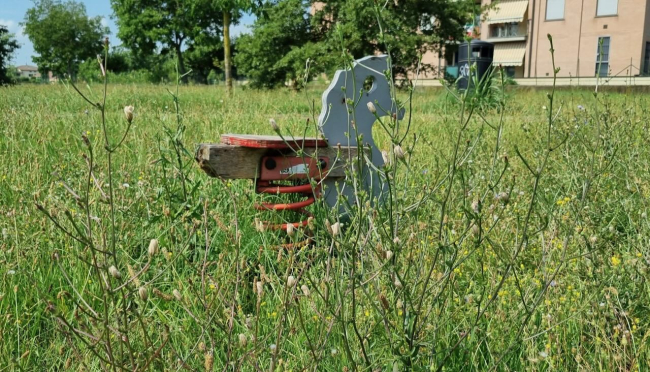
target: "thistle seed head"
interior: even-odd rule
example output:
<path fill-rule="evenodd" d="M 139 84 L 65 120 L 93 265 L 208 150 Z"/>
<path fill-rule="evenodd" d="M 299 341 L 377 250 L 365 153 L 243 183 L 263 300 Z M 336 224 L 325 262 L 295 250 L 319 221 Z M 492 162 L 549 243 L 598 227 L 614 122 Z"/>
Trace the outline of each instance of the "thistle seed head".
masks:
<path fill-rule="evenodd" d="M 134 115 L 134 107 L 130 105 L 125 107 L 124 108 L 124 112 L 126 119 L 129 124 L 132 122 Z"/>

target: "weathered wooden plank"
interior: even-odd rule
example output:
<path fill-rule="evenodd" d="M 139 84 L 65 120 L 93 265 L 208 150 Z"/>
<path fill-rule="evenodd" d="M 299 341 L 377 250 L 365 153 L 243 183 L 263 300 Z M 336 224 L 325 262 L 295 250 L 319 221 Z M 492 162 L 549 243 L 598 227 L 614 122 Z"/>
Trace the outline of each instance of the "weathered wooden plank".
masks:
<path fill-rule="evenodd" d="M 258 177 L 261 160 L 264 156 L 273 155 L 277 155 L 279 151 L 270 151 L 266 149 L 255 148 L 236 146 L 221 144 L 199 144 L 195 157 L 199 167 L 211 177 L 218 177 L 226 179 L 254 179 Z M 326 147 L 321 148 L 306 148 L 305 151 L 306 156 L 312 156 L 317 152 L 318 157 L 328 157 L 332 163 L 336 161 L 328 174 L 328 178 L 341 178 L 345 176 L 345 169 L 346 159 L 355 157 L 357 153 L 357 148 L 340 147 L 340 154 L 338 148 Z M 337 153 L 339 157 L 337 160 Z"/>
<path fill-rule="evenodd" d="M 293 149 L 302 148 L 317 147 L 322 148 L 327 147 L 328 143 L 325 139 L 312 137 L 291 139 L 286 137 L 283 139 L 279 136 L 260 135 L 238 134 L 223 134 L 221 137 L 221 143 L 223 144 L 246 147 L 272 149 L 288 149 L 290 144 Z"/>

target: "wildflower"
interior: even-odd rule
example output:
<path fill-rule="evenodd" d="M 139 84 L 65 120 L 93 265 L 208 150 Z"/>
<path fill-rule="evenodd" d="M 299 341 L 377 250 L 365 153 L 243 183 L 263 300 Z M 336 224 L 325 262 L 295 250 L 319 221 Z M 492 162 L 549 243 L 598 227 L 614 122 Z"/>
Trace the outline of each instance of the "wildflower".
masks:
<path fill-rule="evenodd" d="M 498 193 L 495 197 L 496 200 L 499 201 L 503 202 L 504 204 L 508 202 L 509 200 L 509 194 L 505 192 L 500 192 L 502 193 Z"/>
<path fill-rule="evenodd" d="M 548 357 L 548 353 L 544 351 L 540 351 L 542 352 L 539 352 L 539 356 L 543 359 L 547 358 Z"/>
<path fill-rule="evenodd" d="M 147 301 L 148 297 L 148 290 L 144 287 L 140 287 L 138 290 L 138 294 L 141 300 L 143 301 Z"/>
<path fill-rule="evenodd" d="M 279 126 L 273 118 L 272 117 L 269 121 L 269 123 L 272 128 L 275 132 L 279 132 L 280 130 Z"/>
<path fill-rule="evenodd" d="M 291 275 L 290 275 L 287 280 L 287 284 L 289 287 L 293 287 L 296 283 L 297 281 L 295 277 Z"/>
<path fill-rule="evenodd" d="M 396 157 L 401 160 L 405 158 L 405 153 L 403 149 L 402 149 L 400 145 L 396 145 L 394 148 L 394 152 Z"/>
<path fill-rule="evenodd" d="M 612 256 L 611 258 L 611 262 L 613 266 L 617 266 L 620 265 L 621 261 L 619 257 L 615 256 Z"/>
<path fill-rule="evenodd" d="M 260 219 L 256 217 L 255 220 L 255 227 L 258 232 L 264 232 L 266 229 L 264 224 Z"/>
<path fill-rule="evenodd" d="M 332 236 L 336 236 L 339 235 L 341 229 L 341 225 L 340 222 L 337 222 L 331 225 L 331 232 Z"/>
<path fill-rule="evenodd" d="M 109 270 L 109 274 L 115 278 L 121 278 L 121 274 L 115 266 L 113 265 L 114 266 L 110 266 L 108 272 Z"/>
<path fill-rule="evenodd" d="M 176 299 L 176 300 L 180 301 L 182 300 L 182 296 L 180 292 L 176 289 L 173 290 L 173 295 Z"/>
<path fill-rule="evenodd" d="M 122 187 L 126 189 L 130 187 L 131 186 L 127 183 L 123 183 L 122 186 Z"/>
<path fill-rule="evenodd" d="M 387 250 L 385 253 L 385 256 L 387 260 L 390 260 L 393 256 L 393 252 L 391 250 Z"/>
<path fill-rule="evenodd" d="M 158 253 L 159 246 L 158 241 L 157 239 L 151 239 L 148 249 L 148 255 L 152 257 Z"/>
<path fill-rule="evenodd" d="M 547 106 L 543 105 L 545 106 L 542 106 L 543 111 L 544 110 L 547 110 Z"/>
<path fill-rule="evenodd" d="M 335 357 L 337 354 L 338 353 L 337 349 L 333 348 L 332 348 L 330 352 L 332 357 Z"/>
<path fill-rule="evenodd" d="M 241 347 L 245 347 L 247 343 L 247 339 L 245 335 L 242 333 L 240 333 L 238 337 L 239 339 L 239 343 Z"/>
<path fill-rule="evenodd" d="M 132 122 L 134 114 L 134 107 L 132 106 L 127 106 L 125 107 L 124 108 L 124 112 L 126 119 L 129 124 Z"/>
<path fill-rule="evenodd" d="M 480 200 L 478 199 L 476 199 L 472 202 L 471 207 L 474 212 L 474 213 L 478 214 L 480 213 L 480 209 L 481 205 L 480 204 Z"/>
<path fill-rule="evenodd" d="M 400 241 L 399 237 L 395 237 L 393 240 L 394 245 L 395 244 L 399 244 L 400 242 Z"/>
<path fill-rule="evenodd" d="M 16 271 L 15 273 L 15 270 L 11 270 L 7 271 L 7 274 L 10 275 L 15 275 Z"/>
<path fill-rule="evenodd" d="M 270 350 L 273 352 L 275 352 L 277 348 L 277 345 L 275 344 L 271 344 L 270 346 Z"/>
<path fill-rule="evenodd" d="M 371 102 L 368 102 L 367 105 L 368 110 L 373 114 L 377 113 L 376 112 L 376 108 L 375 105 Z"/>
<path fill-rule="evenodd" d="M 308 297 L 310 296 L 310 292 L 309 288 L 305 285 L 302 285 L 301 288 L 302 291 L 305 296 Z"/>
<path fill-rule="evenodd" d="M 291 237 L 295 235 L 295 228 L 293 224 L 287 224 L 286 230 L 287 234 L 287 235 Z"/>
<path fill-rule="evenodd" d="M 402 284 L 398 277 L 396 275 L 394 282 L 395 287 L 399 289 L 403 288 L 402 287 Z"/>
<path fill-rule="evenodd" d="M 584 106 L 580 105 L 578 105 L 577 108 L 582 111 L 584 111 L 585 110 Z"/>
<path fill-rule="evenodd" d="M 333 234 L 331 226 L 331 223 L 327 220 L 325 220 L 325 223 L 324 223 L 327 230 L 330 235 L 332 235 Z"/>
<path fill-rule="evenodd" d="M 592 244 L 595 244 L 597 241 L 597 236 L 593 235 L 589 238 L 589 242 Z"/>
<path fill-rule="evenodd" d="M 389 165 L 391 164 L 391 160 L 389 155 L 387 151 L 383 150 L 382 153 L 382 157 L 385 165 Z"/>

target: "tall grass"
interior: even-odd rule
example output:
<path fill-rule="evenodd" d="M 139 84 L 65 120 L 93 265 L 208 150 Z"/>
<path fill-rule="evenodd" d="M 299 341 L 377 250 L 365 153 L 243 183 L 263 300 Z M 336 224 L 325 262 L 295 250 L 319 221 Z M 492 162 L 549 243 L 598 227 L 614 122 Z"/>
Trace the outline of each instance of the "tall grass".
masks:
<path fill-rule="evenodd" d="M 0 365 L 6 369 L 251 370 L 647 370 L 648 225 L 646 200 L 650 194 L 648 182 L 647 95 L 592 93 L 587 91 L 535 92 L 504 89 L 494 90 L 494 104 L 484 105 L 473 92 L 393 90 L 393 99 L 409 108 L 404 121 L 385 119 L 385 130 L 374 130 L 375 142 L 389 153 L 390 165 L 381 171 L 391 188 L 385 207 L 372 208 L 363 192 L 344 227 L 332 229 L 339 217 L 323 204 L 315 205 L 313 225 L 289 238 L 284 232 L 256 231 L 254 219 L 289 219 L 290 215 L 271 216 L 252 207 L 259 199 L 249 181 L 210 180 L 193 165 L 192 152 L 195 143 L 214 141 L 224 132 L 274 134 L 267 120 L 275 118 L 283 135 L 316 135 L 313 109 L 324 87 L 314 87 L 303 92 L 238 90 L 230 97 L 215 87 L 130 86 L 109 84 L 78 87 L 93 107 L 67 85 L 3 88 L 0 92 L 0 152 L 5 163 L 0 175 L 0 330 Z M 273 249 L 280 243 L 299 239 L 303 233 L 314 237 L 312 246 L 290 250 Z M 123 109 L 131 104 L 136 108 L 129 132 Z M 152 238 L 159 248 L 148 253 Z M 47 215 L 68 231 L 62 233 Z"/>

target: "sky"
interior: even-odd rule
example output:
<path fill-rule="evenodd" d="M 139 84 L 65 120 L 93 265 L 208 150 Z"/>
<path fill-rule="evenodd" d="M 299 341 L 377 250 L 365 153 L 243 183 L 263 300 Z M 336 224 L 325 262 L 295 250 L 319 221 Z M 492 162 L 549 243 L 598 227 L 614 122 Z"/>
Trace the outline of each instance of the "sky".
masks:
<path fill-rule="evenodd" d="M 16 65 L 35 65 L 31 59 L 35 54 L 32 44 L 23 32 L 23 27 L 19 24 L 24 21 L 25 14 L 28 9 L 33 6 L 33 2 L 29 0 L 0 0 L 0 25 L 4 25 L 8 27 L 9 31 L 15 35 L 20 47 L 14 54 L 11 64 Z M 120 41 L 116 40 L 117 28 L 115 20 L 111 18 L 113 12 L 110 5 L 110 0 L 75 0 L 82 3 L 86 6 L 87 13 L 89 17 L 101 16 L 103 24 L 111 29 L 111 38 L 113 45 L 119 45 Z M 244 16 L 241 20 L 239 25 L 231 26 L 231 36 L 236 36 L 243 33 L 247 33 L 249 29 L 249 25 L 253 23 L 254 19 L 252 16 Z"/>

